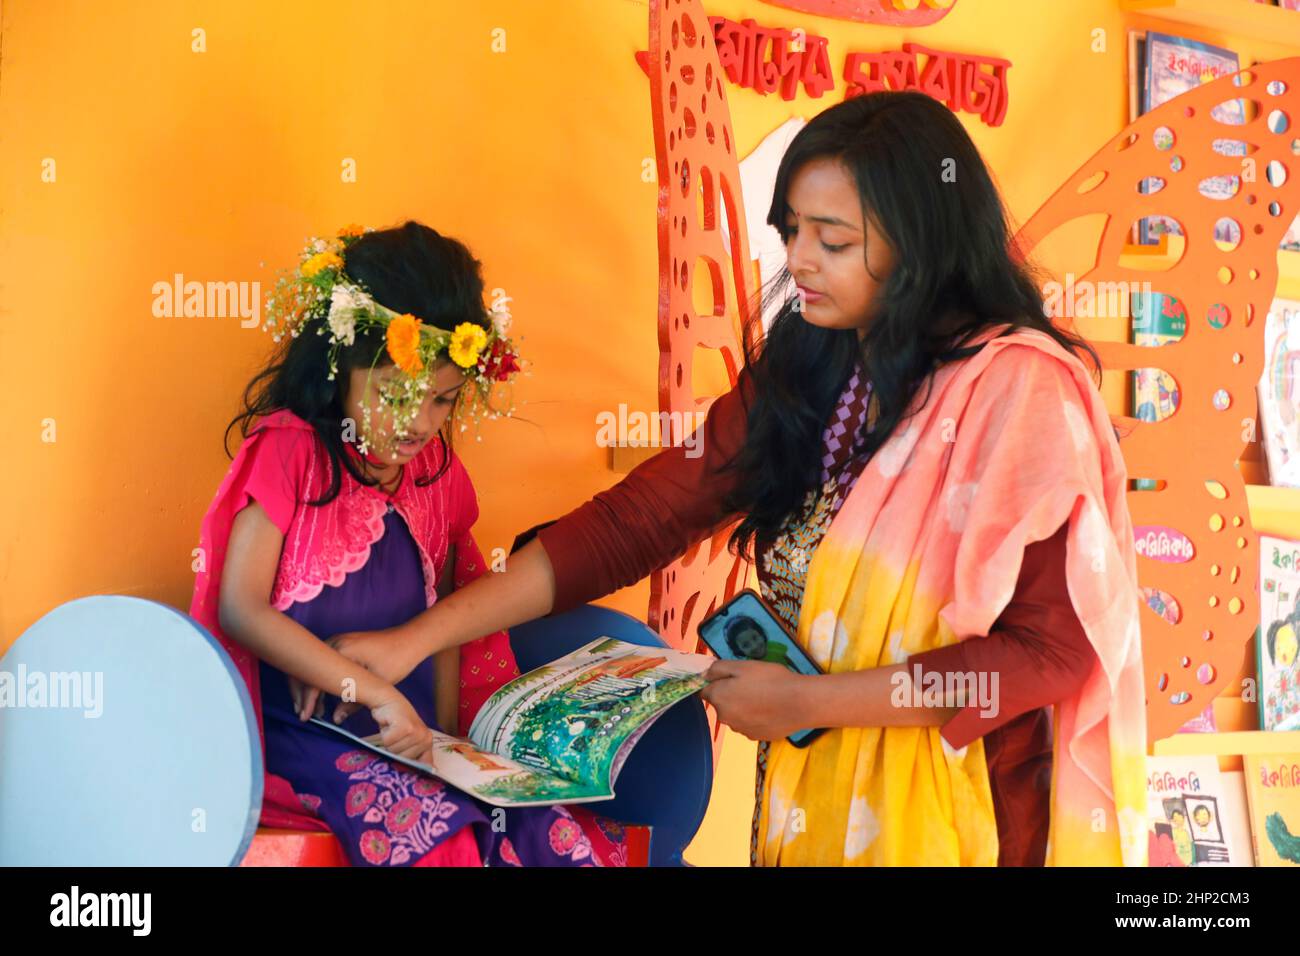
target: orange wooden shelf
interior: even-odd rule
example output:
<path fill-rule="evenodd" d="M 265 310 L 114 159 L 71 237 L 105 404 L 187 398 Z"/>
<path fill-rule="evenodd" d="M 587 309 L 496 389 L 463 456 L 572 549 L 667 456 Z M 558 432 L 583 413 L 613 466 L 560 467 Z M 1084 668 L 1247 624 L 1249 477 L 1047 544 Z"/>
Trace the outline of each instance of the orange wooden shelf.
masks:
<path fill-rule="evenodd" d="M 1300 47 L 1300 11 L 1291 11 L 1275 6 L 1256 3 L 1251 0 L 1121 0 L 1120 9 L 1126 12 L 1147 15 L 1182 24 L 1196 26 L 1257 40 Z"/>

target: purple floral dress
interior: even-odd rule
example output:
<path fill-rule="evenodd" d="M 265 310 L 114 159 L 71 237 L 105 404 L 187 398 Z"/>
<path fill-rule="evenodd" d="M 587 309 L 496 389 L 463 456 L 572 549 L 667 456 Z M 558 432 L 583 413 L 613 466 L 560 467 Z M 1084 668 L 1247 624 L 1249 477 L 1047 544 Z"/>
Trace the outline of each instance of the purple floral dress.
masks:
<path fill-rule="evenodd" d="M 583 866 L 601 865 L 588 836 L 566 808 L 558 806 L 501 809 L 482 802 L 446 783 L 387 760 L 322 727 L 300 720 L 294 713 L 286 674 L 262 661 L 259 666 L 268 770 L 285 778 L 338 837 L 353 866 L 400 866 L 413 864 L 467 827 L 471 827 L 484 865 Z M 325 586 L 314 599 L 291 605 L 285 613 L 323 640 L 348 631 L 378 630 L 404 623 L 426 609 L 424 579 L 418 549 L 403 519 L 390 504 L 384 519 L 384 535 L 372 546 L 367 562 L 337 586 Z M 429 727 L 436 727 L 433 660 L 429 657 L 397 685 Z M 342 725 L 360 737 L 379 732 L 368 710 L 361 709 Z M 603 835 L 613 844 L 624 843 L 619 826 L 596 818 Z M 324 714 L 331 715 L 339 699 L 327 696 Z"/>

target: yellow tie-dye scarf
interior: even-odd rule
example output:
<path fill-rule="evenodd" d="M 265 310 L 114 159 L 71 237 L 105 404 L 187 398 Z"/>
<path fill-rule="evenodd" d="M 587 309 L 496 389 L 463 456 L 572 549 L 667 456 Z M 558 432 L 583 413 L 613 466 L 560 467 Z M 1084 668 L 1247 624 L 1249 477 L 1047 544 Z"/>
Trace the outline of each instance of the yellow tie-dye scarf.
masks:
<path fill-rule="evenodd" d="M 1099 660 L 1079 694 L 1054 707 L 1054 752 L 1048 865 L 1145 865 L 1145 727 L 1135 550 L 1126 499 L 1126 470 L 1103 401 L 1081 362 L 1043 333 L 1023 330 L 990 340 L 977 355 L 939 370 L 927 402 L 872 457 L 809 563 L 797 640 L 826 672 L 854 671 L 905 662 L 910 654 L 986 635 L 1014 593 L 1025 545 L 1049 537 L 1068 520 L 1066 572 L 1070 600 Z M 759 862 L 763 865 L 997 865 L 998 838 L 982 739 L 954 751 L 935 727 L 833 728 L 803 750 L 782 739 L 771 744 L 760 805 Z"/>

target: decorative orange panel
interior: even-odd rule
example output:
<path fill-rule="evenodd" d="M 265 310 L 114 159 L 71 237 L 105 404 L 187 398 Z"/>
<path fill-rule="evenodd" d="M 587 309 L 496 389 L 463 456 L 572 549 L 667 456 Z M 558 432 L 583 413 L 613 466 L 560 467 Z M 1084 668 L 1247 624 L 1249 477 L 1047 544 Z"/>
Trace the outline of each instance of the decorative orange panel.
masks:
<path fill-rule="evenodd" d="M 1148 602 L 1141 613 L 1150 739 L 1168 736 L 1206 707 L 1236 674 L 1258 617 L 1258 546 L 1236 462 L 1255 433 L 1255 389 L 1263 364 L 1263 322 L 1277 282 L 1277 245 L 1300 206 L 1300 58 L 1293 57 L 1204 84 L 1139 118 L 1093 156 L 1035 214 L 1016 237 L 1026 253 L 1070 221 L 1100 214 L 1106 219 L 1087 271 L 1072 284 L 1104 289 L 1131 284 L 1178 299 L 1188 319 L 1182 339 L 1155 349 L 1119 342 L 1094 341 L 1106 369 L 1121 372 L 1158 367 L 1177 383 L 1178 409 L 1156 423 L 1115 415 L 1130 479 L 1145 479 L 1154 489 L 1129 491 L 1129 502 L 1139 549 L 1138 578 Z M 748 318 L 749 263 L 736 159 L 721 71 L 705 13 L 694 0 L 661 0 L 650 5 L 650 56 L 638 56 L 651 79 L 659 194 L 660 306 L 660 411 L 689 412 L 707 407 L 712 398 L 694 395 L 691 370 L 697 347 L 719 351 L 733 383 L 741 360 L 734 319 Z M 695 625 L 740 586 L 745 568 L 725 550 L 728 527 L 653 577 L 649 621 L 673 646 L 696 649 Z M 1183 237 L 1178 259 L 1155 273 L 1121 259 L 1135 222 L 1153 215 L 1177 221 Z M 1235 99 L 1250 106 L 1245 123 L 1224 124 L 1211 113 L 1215 106 Z M 712 308 L 698 313 L 693 293 L 697 270 L 703 268 L 712 291 Z M 1232 194 L 1218 199 L 1207 181 L 1228 178 Z M 1215 151 L 1215 141 L 1243 144 L 1245 156 Z M 725 204 L 730 244 L 723 246 L 717 203 Z M 1236 245 L 1216 240 L 1216 231 L 1237 237 Z"/>
<path fill-rule="evenodd" d="M 1080 167 L 1025 225 L 1018 237 L 1026 253 L 1064 223 L 1101 213 L 1106 217 L 1090 269 L 1073 283 L 1103 290 L 1102 283 L 1150 283 L 1151 291 L 1176 297 L 1186 312 L 1186 332 L 1179 340 L 1154 348 L 1118 342 L 1094 342 L 1107 370 L 1162 369 L 1177 383 L 1177 408 L 1157 422 L 1114 417 L 1130 479 L 1148 479 L 1153 490 L 1130 490 L 1128 499 L 1139 550 L 1138 577 L 1149 602 L 1141 614 L 1150 740 L 1165 738 L 1206 707 L 1240 668 L 1245 647 L 1258 621 L 1258 553 L 1242 479 L 1235 464 L 1255 434 L 1256 388 L 1263 365 L 1263 324 L 1277 282 L 1277 245 L 1300 208 L 1300 57 L 1255 66 L 1188 91 L 1136 120 Z M 1185 240 L 1169 240 L 1182 254 L 1162 271 L 1135 270 L 1133 257 L 1120 262 L 1134 222 L 1155 215 L 1177 221 Z M 1230 124 L 1211 114 L 1214 106 L 1238 99 L 1245 101 L 1244 123 Z"/>
<path fill-rule="evenodd" d="M 772 5 L 826 17 L 881 25 L 915 27 L 930 25 L 940 20 L 952 9 L 957 0 L 765 0 Z"/>
<path fill-rule="evenodd" d="M 696 0 L 668 0 L 650 5 L 649 56 L 640 59 L 650 78 L 658 184 L 659 308 L 659 411 L 677 414 L 693 424 L 696 412 L 706 411 L 715 396 L 694 394 L 693 367 L 700 349 L 718 353 L 733 386 L 743 362 L 738 335 L 739 324 L 748 320 L 751 270 L 738 167 L 722 73 L 707 15 Z M 682 558 L 653 575 L 648 621 L 671 645 L 693 652 L 698 647 L 697 624 L 743 585 L 747 564 L 726 550 L 729 527 L 691 548 Z M 723 243 L 721 205 L 725 207 L 728 245 Z"/>

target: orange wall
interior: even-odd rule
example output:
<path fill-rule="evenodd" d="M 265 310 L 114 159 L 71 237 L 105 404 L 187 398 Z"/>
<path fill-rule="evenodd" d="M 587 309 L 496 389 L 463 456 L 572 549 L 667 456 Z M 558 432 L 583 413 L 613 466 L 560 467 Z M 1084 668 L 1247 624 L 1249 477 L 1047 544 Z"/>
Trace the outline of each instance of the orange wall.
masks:
<path fill-rule="evenodd" d="M 187 279 L 271 283 L 275 271 L 291 262 L 303 238 L 353 221 L 382 227 L 412 216 L 468 242 L 484 263 L 488 286 L 505 288 L 534 373 L 516 389 L 525 419 L 486 425 L 482 444 L 462 448 L 483 505 L 477 535 L 484 550 L 509 546 L 515 532 L 565 511 L 616 480 L 595 440 L 598 411 L 657 407 L 655 185 L 642 180 L 642 163 L 653 154 L 647 81 L 631 57 L 646 45 L 647 7 L 638 0 L 478 0 L 474 2 L 114 3 L 9 0 L 0 17 L 0 383 L 4 390 L 0 438 L 6 461 L 0 491 L 0 653 L 39 616 L 62 602 L 92 593 L 124 593 L 188 607 L 199 521 L 227 466 L 219 435 L 270 340 L 232 318 L 154 318 L 151 286 L 181 271 Z M 1009 111 L 996 130 L 962 115 L 1021 222 L 1126 119 L 1124 18 L 1112 0 L 961 0 L 939 25 L 910 32 L 824 20 L 750 0 L 706 2 L 707 12 L 828 35 L 837 75 L 847 51 L 896 49 L 901 40 L 1012 59 Z M 689 856 L 699 863 L 746 861 L 753 744 L 730 736 L 708 820 Z M 838 102 L 843 87 L 819 101 L 730 91 L 735 138 L 742 156 L 782 121 Z M 649 593 L 643 582 L 606 602 L 641 616 Z M 1093 28 L 1107 30 L 1107 52 L 1092 53 Z M 356 159 L 357 182 L 341 182 L 341 162 Z M 206 30 L 206 53 L 191 52 L 193 29 Z M 1234 43 L 1241 54 L 1270 58 L 1279 52 Z M 57 182 L 41 181 L 45 158 L 56 161 Z M 506 52 L 491 51 L 495 28 L 505 30 Z M 53 419 L 57 441 L 42 441 L 46 419 Z"/>

